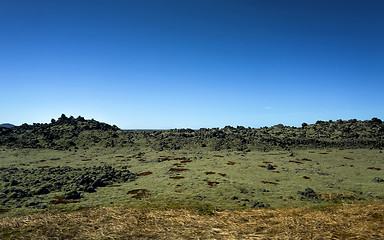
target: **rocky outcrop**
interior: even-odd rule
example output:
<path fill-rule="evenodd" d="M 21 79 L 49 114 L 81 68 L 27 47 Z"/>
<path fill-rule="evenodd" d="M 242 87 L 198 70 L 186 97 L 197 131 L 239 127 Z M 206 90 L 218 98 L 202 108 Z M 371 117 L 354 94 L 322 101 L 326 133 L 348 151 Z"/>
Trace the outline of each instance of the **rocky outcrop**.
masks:
<path fill-rule="evenodd" d="M 341 120 L 333 121 L 318 121 L 314 124 L 303 123 L 301 127 L 295 127 L 285 126 L 281 124 L 270 127 L 256 128 L 247 128 L 240 126 L 235 127 L 227 126 L 221 129 L 217 128 L 208 129 L 202 128 L 198 130 L 186 129 L 180 129 L 144 131 L 137 131 L 121 130 L 115 126 L 93 120 L 86 120 L 81 117 L 67 117 L 63 114 L 58 120 L 52 120 L 50 124 L 24 124 L 18 127 L 8 128 L 0 128 L 0 145 L 19 148 L 49 148 L 63 150 L 73 150 L 95 146 L 104 147 L 122 147 L 139 148 L 143 146 L 152 148 L 158 151 L 167 150 L 206 148 L 212 150 L 229 150 L 242 151 L 261 150 L 303 148 L 383 148 L 384 144 L 384 123 L 379 118 L 363 121 L 354 119 L 346 121 Z"/>
<path fill-rule="evenodd" d="M 360 121 L 354 119 L 346 121 L 341 120 L 333 121 L 318 121 L 314 124 L 308 124 L 304 123 L 301 127 L 295 127 L 285 126 L 281 124 L 271 127 L 256 128 L 234 127 L 228 126 L 222 129 L 217 128 L 209 129 L 202 128 L 198 130 L 184 129 L 177 129 L 160 132 L 147 133 L 146 139 L 156 150 L 206 147 L 212 150 L 222 150 L 229 149 L 241 151 L 258 150 L 283 149 L 300 148 L 329 148 L 333 147 L 346 148 L 382 148 L 384 145 L 384 124 L 380 119 L 374 118 L 372 120 Z"/>
<path fill-rule="evenodd" d="M 75 118 L 72 116 L 67 118 L 63 113 L 62 116 L 56 120 L 52 119 L 50 124 L 43 124 L 35 123 L 31 125 L 26 124 L 8 129 L 4 128 L 0 128 L 0 145 L 18 148 L 48 148 L 62 150 L 76 149 L 82 147 L 89 147 L 95 145 L 102 145 L 113 146 L 112 142 L 113 138 L 117 137 L 118 127 L 114 126 L 94 120 L 86 120 L 82 117 Z"/>
<path fill-rule="evenodd" d="M 63 199 L 77 199 L 82 198 L 83 193 L 91 193 L 97 191 L 97 188 L 104 187 L 119 183 L 134 181 L 137 175 L 132 173 L 128 170 L 122 170 L 107 165 L 103 166 L 82 168 L 62 167 L 58 167 L 34 169 L 12 168 L 0 168 L 0 205 L 21 207 L 22 206 L 37 208 L 45 208 L 46 198 L 44 201 L 44 195 L 51 193 L 62 193 L 59 197 Z"/>

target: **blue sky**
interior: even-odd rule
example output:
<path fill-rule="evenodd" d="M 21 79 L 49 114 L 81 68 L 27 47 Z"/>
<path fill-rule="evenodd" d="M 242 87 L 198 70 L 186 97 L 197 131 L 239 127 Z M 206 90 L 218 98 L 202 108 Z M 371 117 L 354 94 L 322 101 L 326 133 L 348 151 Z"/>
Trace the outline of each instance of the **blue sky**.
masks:
<path fill-rule="evenodd" d="M 384 2 L 380 0 L 270 0 L 62 0 L 1 0 L 0 5 L 0 102 L 1 106 L 0 121 L 16 124 L 39 122 L 48 122 L 64 113 L 68 116 L 82 116 L 113 124 L 125 129 L 149 128 L 154 129 L 180 128 L 223 127 L 227 125 L 253 127 L 271 126 L 280 123 L 293 126 L 300 126 L 302 122 L 312 123 L 321 120 L 384 118 L 384 15 Z"/>

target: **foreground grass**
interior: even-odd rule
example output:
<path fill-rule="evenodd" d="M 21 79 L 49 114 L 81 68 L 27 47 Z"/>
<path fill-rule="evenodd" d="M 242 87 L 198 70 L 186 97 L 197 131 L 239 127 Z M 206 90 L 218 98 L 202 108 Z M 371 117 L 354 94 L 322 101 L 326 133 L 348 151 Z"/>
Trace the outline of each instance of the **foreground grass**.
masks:
<path fill-rule="evenodd" d="M 222 211 L 211 214 L 199 214 L 195 211 L 182 209 L 163 210 L 116 207 L 103 207 L 84 209 L 75 212 L 34 214 L 29 216 L 17 217 L 7 217 L 0 219 L 0 239 L 384 239 L 384 202 L 368 204 L 345 204 L 318 210 L 306 208 L 289 208 L 273 210 L 262 209 L 258 210 Z"/>

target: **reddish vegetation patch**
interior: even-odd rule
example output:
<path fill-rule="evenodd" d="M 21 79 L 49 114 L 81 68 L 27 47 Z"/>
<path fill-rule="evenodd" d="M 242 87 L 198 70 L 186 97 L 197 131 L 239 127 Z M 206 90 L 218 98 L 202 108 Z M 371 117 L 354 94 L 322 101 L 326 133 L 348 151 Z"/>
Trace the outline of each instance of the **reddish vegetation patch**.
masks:
<path fill-rule="evenodd" d="M 130 194 L 135 195 L 131 197 L 133 198 L 139 199 L 147 197 L 150 195 L 149 190 L 145 189 L 133 189 L 135 190 L 131 190 L 126 193 L 128 194 Z"/>
<path fill-rule="evenodd" d="M 219 155 L 213 155 L 213 157 L 223 157 L 225 156 Z"/>
<path fill-rule="evenodd" d="M 193 161 L 191 160 L 184 160 L 179 163 L 188 163 Z"/>
<path fill-rule="evenodd" d="M 381 168 L 373 167 L 369 167 L 366 169 L 377 170 L 381 170 Z"/>
<path fill-rule="evenodd" d="M 228 175 L 224 173 L 217 173 L 220 175 L 224 177 L 226 177 Z"/>
<path fill-rule="evenodd" d="M 266 168 L 266 166 L 264 165 L 259 165 L 259 167 Z"/>
<path fill-rule="evenodd" d="M 230 161 L 226 163 L 228 164 L 226 165 L 235 165 L 236 163 L 237 162 Z"/>
<path fill-rule="evenodd" d="M 279 183 L 267 181 L 260 181 L 264 184 L 271 184 L 276 185 Z"/>
<path fill-rule="evenodd" d="M 172 176 L 168 178 L 172 179 L 182 179 L 186 177 L 183 176 Z"/>
<path fill-rule="evenodd" d="M 84 160 L 80 160 L 83 161 L 92 161 L 92 159 L 82 159 Z"/>
<path fill-rule="evenodd" d="M 215 172 L 209 171 L 204 173 L 207 175 L 214 174 L 215 174 Z"/>
<path fill-rule="evenodd" d="M 305 158 L 300 159 L 303 161 L 313 161 L 311 159 Z"/>
<path fill-rule="evenodd" d="M 64 162 L 67 163 L 72 163 L 70 161 L 66 161 L 68 162 Z"/>
<path fill-rule="evenodd" d="M 124 158 L 124 156 L 120 155 L 114 157 L 118 158 Z"/>
<path fill-rule="evenodd" d="M 180 157 L 167 156 L 164 155 L 160 156 L 159 156 L 158 160 L 164 160 L 162 161 L 167 160 L 167 161 L 174 160 L 186 160 L 186 158 L 184 157 L 180 158 Z"/>
<path fill-rule="evenodd" d="M 180 167 L 182 166 L 186 166 L 184 164 L 180 163 L 176 163 L 172 165 Z"/>
<path fill-rule="evenodd" d="M 45 162 L 47 160 L 40 160 L 40 162 Z"/>
<path fill-rule="evenodd" d="M 138 194 L 138 193 L 147 191 L 149 190 L 143 189 L 133 189 L 135 190 L 131 190 L 126 193 L 129 194 Z"/>
<path fill-rule="evenodd" d="M 311 178 L 307 176 L 303 176 L 304 179 L 309 179 Z"/>
<path fill-rule="evenodd" d="M 177 172 L 190 170 L 191 169 L 179 168 L 171 168 L 169 171 Z"/>
<path fill-rule="evenodd" d="M 354 158 L 346 157 L 343 158 L 349 160 L 354 160 Z"/>
<path fill-rule="evenodd" d="M 108 187 L 120 187 L 122 185 L 108 185 Z"/>
<path fill-rule="evenodd" d="M 275 173 L 281 173 L 278 171 L 271 171 Z"/>
<path fill-rule="evenodd" d="M 324 154 L 322 155 L 326 154 L 330 154 L 327 152 L 323 152 L 318 154 Z"/>
<path fill-rule="evenodd" d="M 64 197 L 60 196 L 55 196 L 55 198 L 54 196 L 55 200 L 52 200 L 48 203 L 51 204 L 64 204 L 73 203 L 77 203 L 80 201 L 72 200 L 66 200 L 62 198 Z"/>
<path fill-rule="evenodd" d="M 262 162 L 266 164 L 272 163 L 274 162 L 264 161 Z"/>
<path fill-rule="evenodd" d="M 50 166 L 38 166 L 38 168 L 50 168 Z"/>
<path fill-rule="evenodd" d="M 207 182 L 209 186 L 211 186 L 219 184 L 219 182 L 213 182 L 209 181 Z"/>
<path fill-rule="evenodd" d="M 52 158 L 49 160 L 60 160 L 62 158 Z"/>
<path fill-rule="evenodd" d="M 302 162 L 293 160 L 288 161 L 291 162 L 299 164 L 304 164 Z"/>
<path fill-rule="evenodd" d="M 140 162 L 145 162 L 147 160 L 143 159 L 139 159 Z"/>
<path fill-rule="evenodd" d="M 143 172 L 138 174 L 138 176 L 146 176 L 151 174 L 154 172 L 148 171 L 147 172 Z"/>
<path fill-rule="evenodd" d="M 181 184 L 177 184 L 176 187 L 181 187 L 182 185 Z"/>

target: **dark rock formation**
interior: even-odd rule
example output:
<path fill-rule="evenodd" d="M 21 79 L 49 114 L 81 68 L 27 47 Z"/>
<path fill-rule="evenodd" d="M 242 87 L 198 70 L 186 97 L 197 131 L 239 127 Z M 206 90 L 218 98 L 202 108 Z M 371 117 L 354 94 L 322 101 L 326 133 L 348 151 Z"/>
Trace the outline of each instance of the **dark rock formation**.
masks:
<path fill-rule="evenodd" d="M 108 140 L 118 137 L 119 127 L 99 122 L 95 120 L 86 120 L 82 117 L 75 118 L 71 116 L 68 118 L 63 114 L 58 120 L 52 119 L 50 124 L 43 124 L 35 123 L 31 125 L 25 124 L 17 127 L 9 128 L 0 128 L 0 145 L 19 148 L 47 148 L 59 150 L 64 150 L 75 149 L 81 147 L 89 147 L 97 144 L 98 143 L 104 146 Z M 107 141 L 101 141 L 103 137 Z"/>
<path fill-rule="evenodd" d="M 137 131 L 121 130 L 117 127 L 93 120 L 86 120 L 81 117 L 67 117 L 63 114 L 58 120 L 52 119 L 50 124 L 24 124 L 18 127 L 8 128 L 0 128 L 0 146 L 23 148 L 48 148 L 62 150 L 73 150 L 95 146 L 104 147 L 140 147 L 139 143 L 149 146 L 158 151 L 164 150 L 193 149 L 204 147 L 210 150 L 231 150 L 240 151 L 282 149 L 287 150 L 294 148 L 372 148 L 382 149 L 384 145 L 384 123 L 379 118 L 363 121 L 354 119 L 346 121 L 341 120 L 333 121 L 318 121 L 314 124 L 303 123 L 301 127 L 291 127 L 280 124 L 272 127 L 255 128 L 235 127 L 227 126 L 221 129 L 217 128 L 208 129 L 202 128 L 198 130 L 186 129 L 156 130 Z"/>
<path fill-rule="evenodd" d="M 306 198 L 307 199 L 318 199 L 318 196 L 314 190 L 310 188 L 306 188 L 305 191 L 298 191 L 297 193 L 298 195 L 302 195 L 303 197 L 299 198 L 302 200 Z"/>
<path fill-rule="evenodd" d="M 78 199 L 82 197 L 82 192 L 95 192 L 97 188 L 124 182 L 136 180 L 136 175 L 127 170 L 119 170 L 107 165 L 103 166 L 83 168 L 61 167 L 33 169 L 11 168 L 0 168 L 0 205 L 11 206 L 15 204 L 17 198 L 17 204 L 22 204 L 35 207 L 37 206 L 29 201 L 33 197 L 41 197 L 52 192 L 64 192 L 63 199 Z M 13 183 L 17 181 L 17 187 Z"/>

